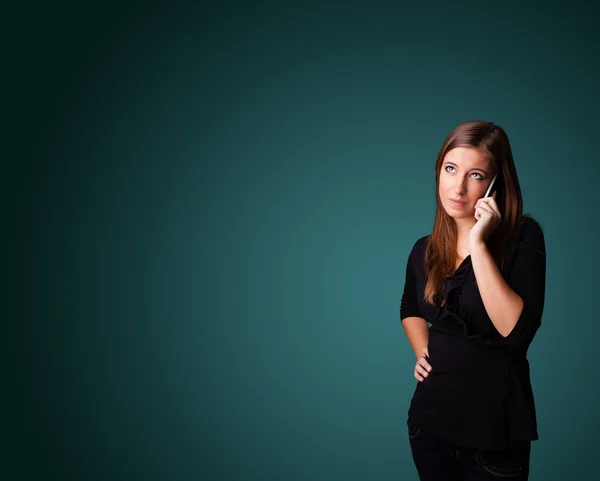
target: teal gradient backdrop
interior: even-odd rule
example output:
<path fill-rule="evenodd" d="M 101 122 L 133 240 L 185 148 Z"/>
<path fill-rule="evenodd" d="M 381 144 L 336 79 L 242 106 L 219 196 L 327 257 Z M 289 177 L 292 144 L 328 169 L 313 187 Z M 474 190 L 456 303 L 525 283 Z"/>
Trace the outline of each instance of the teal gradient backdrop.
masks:
<path fill-rule="evenodd" d="M 182 6 L 166 4 L 66 4 L 14 7 L 6 16 L 9 38 L 6 61 L 9 174 L 5 178 L 9 224 L 8 288 L 6 397 L 8 420 L 5 479 L 116 480 L 417 480 L 406 435 L 406 414 L 414 386 L 414 358 L 402 329 L 398 313 L 407 256 L 415 240 L 431 231 L 435 204 L 434 159 L 445 136 L 459 121 L 488 119 L 504 127 L 511 139 L 527 212 L 537 218 L 545 230 L 548 254 L 547 299 L 543 324 L 530 350 L 532 380 L 537 403 L 540 438 L 533 447 L 531 480 L 600 479 L 594 448 L 600 426 L 597 357 L 598 188 L 600 165 L 597 161 L 599 45 L 595 28 L 599 7 L 429 3 L 405 5 L 273 3 Z"/>

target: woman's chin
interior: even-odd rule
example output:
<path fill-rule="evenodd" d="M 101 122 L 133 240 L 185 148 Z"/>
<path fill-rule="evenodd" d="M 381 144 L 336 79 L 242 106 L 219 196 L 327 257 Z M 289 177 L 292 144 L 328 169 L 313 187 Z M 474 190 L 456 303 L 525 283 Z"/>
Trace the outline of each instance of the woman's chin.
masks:
<path fill-rule="evenodd" d="M 455 220 L 472 219 L 474 219 L 474 216 L 469 214 L 466 210 L 463 212 L 457 211 L 457 209 L 453 209 L 449 210 L 446 210 L 446 213 Z"/>

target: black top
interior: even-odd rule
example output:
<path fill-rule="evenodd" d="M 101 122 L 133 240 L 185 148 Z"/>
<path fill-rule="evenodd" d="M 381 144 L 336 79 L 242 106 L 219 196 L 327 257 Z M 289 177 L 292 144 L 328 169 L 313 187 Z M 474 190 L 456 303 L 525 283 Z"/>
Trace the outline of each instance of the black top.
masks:
<path fill-rule="evenodd" d="M 414 245 L 407 263 L 405 285 L 400 307 L 400 319 L 415 316 L 423 318 L 429 323 L 429 362 L 433 370 L 424 381 L 418 383 L 409 408 L 408 424 L 417 425 L 452 444 L 480 449 L 503 449 L 511 446 L 514 442 L 538 439 L 535 408 L 526 352 L 541 322 L 545 293 L 546 254 L 544 237 L 541 227 L 530 217 L 524 217 L 506 245 L 502 275 L 509 285 L 524 300 L 524 308 L 514 329 L 505 338 L 498 332 L 487 314 L 477 286 L 470 255 L 465 258 L 453 275 L 446 278 L 444 296 L 446 303 L 442 308 L 428 304 L 423 300 L 425 284 L 424 257 L 428 236 L 420 238 Z"/>

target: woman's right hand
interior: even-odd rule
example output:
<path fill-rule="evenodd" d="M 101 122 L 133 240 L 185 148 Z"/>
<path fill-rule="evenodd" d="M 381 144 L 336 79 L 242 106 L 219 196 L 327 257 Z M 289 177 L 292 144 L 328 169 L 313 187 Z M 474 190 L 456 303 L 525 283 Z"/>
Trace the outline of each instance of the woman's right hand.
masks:
<path fill-rule="evenodd" d="M 430 365 L 427 360 L 429 357 L 428 349 L 426 346 L 423 350 L 423 354 L 418 359 L 414 371 L 414 375 L 417 380 L 421 382 L 428 376 L 432 369 Z"/>

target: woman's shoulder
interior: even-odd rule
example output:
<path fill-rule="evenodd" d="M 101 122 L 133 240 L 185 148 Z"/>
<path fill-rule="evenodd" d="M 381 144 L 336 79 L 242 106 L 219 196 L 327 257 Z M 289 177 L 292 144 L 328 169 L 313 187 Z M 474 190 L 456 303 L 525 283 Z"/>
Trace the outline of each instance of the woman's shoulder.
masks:
<path fill-rule="evenodd" d="M 430 235 L 428 234 L 417 239 L 413 245 L 410 255 L 410 258 L 417 260 L 422 260 L 424 257 L 427 244 Z"/>
<path fill-rule="evenodd" d="M 519 235 L 519 241 L 527 240 L 532 238 L 534 239 L 543 240 L 544 234 L 543 229 L 539 221 L 529 214 L 524 214 L 521 218 L 517 231 Z"/>
<path fill-rule="evenodd" d="M 529 214 L 524 214 L 518 224 L 515 228 L 509 242 L 513 249 L 519 249 L 523 247 L 532 247 L 536 250 L 545 251 L 545 241 L 543 229 L 539 221 Z"/>

